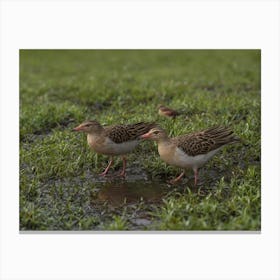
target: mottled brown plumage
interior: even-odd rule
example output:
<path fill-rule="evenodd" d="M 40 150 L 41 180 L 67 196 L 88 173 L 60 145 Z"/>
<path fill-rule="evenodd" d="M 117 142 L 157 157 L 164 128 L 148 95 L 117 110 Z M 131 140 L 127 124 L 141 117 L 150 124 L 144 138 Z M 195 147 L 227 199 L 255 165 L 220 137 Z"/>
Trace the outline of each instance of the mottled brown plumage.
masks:
<path fill-rule="evenodd" d="M 158 111 L 159 115 L 169 117 L 174 118 L 179 115 L 181 114 L 177 111 L 173 109 L 167 107 L 163 105 L 160 105 L 158 109 Z"/>
<path fill-rule="evenodd" d="M 140 140 L 139 137 L 144 134 L 148 132 L 151 128 L 155 126 L 155 123 L 149 123 L 141 122 L 133 124 L 109 126 L 105 127 L 98 122 L 94 120 L 92 121 L 86 121 L 81 124 L 72 130 L 77 131 L 81 131 L 86 133 L 87 137 L 88 145 L 97 153 L 111 156 L 110 157 L 110 161 L 105 171 L 100 175 L 106 175 L 109 169 L 113 162 L 113 156 L 122 155 L 123 161 L 123 169 L 121 173 L 122 176 L 125 176 L 126 160 L 125 155 L 133 151 L 133 150 L 138 144 Z"/>
<path fill-rule="evenodd" d="M 117 125 L 113 126 L 105 127 L 104 134 L 104 136 L 106 136 L 116 143 L 121 143 L 129 141 L 136 140 L 142 135 L 146 133 L 152 128 L 156 125 L 153 123 L 150 123 L 140 122 L 135 124 L 121 125 Z"/>
<path fill-rule="evenodd" d="M 163 160 L 167 163 L 184 169 L 189 168 L 193 169 L 195 176 L 195 186 L 197 183 L 198 173 L 198 169 L 204 165 L 209 160 L 225 145 L 240 142 L 239 138 L 233 134 L 232 130 L 224 127 L 217 126 L 208 129 L 193 133 L 172 138 L 169 138 L 165 131 L 159 127 L 152 128 L 149 132 L 140 137 L 144 139 L 150 139 L 156 141 L 158 145 L 158 151 L 161 158 Z M 184 174 L 184 171 L 172 181 L 176 182 L 181 179 Z"/>
<path fill-rule="evenodd" d="M 227 144 L 239 142 L 241 140 L 234 135 L 232 130 L 228 128 L 224 127 L 217 126 L 205 130 L 173 138 L 172 140 L 176 145 L 179 148 L 187 154 L 187 155 L 194 156 L 202 154 L 206 154 L 212 151 L 217 149 L 222 146 Z"/>

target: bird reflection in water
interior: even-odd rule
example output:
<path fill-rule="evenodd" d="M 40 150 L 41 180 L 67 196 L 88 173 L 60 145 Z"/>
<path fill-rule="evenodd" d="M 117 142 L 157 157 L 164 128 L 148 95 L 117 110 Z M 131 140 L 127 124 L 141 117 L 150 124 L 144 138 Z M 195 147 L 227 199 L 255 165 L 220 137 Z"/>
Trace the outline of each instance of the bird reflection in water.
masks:
<path fill-rule="evenodd" d="M 167 184 L 155 182 L 139 182 L 111 181 L 113 182 L 100 183 L 100 188 L 96 196 L 96 199 L 101 202 L 107 202 L 113 205 L 119 205 L 123 203 L 128 203 L 126 204 L 135 203 L 141 201 L 141 200 L 147 202 L 159 203 L 162 201 L 162 197 L 168 192 L 166 185 Z"/>

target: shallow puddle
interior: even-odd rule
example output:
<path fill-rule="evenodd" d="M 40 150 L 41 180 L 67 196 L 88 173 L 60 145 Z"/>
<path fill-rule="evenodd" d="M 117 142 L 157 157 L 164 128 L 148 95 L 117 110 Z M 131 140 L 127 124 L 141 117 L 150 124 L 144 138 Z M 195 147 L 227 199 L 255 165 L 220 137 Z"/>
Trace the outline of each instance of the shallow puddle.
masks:
<path fill-rule="evenodd" d="M 142 181 L 125 181 L 117 180 L 115 181 L 99 183 L 95 183 L 96 188 L 97 186 L 98 191 L 92 196 L 93 202 L 107 202 L 112 205 L 116 206 L 121 205 L 124 203 L 128 204 L 135 203 L 142 201 L 147 202 L 159 203 L 162 201 L 162 197 L 166 195 L 170 189 L 166 184 L 162 182 Z"/>

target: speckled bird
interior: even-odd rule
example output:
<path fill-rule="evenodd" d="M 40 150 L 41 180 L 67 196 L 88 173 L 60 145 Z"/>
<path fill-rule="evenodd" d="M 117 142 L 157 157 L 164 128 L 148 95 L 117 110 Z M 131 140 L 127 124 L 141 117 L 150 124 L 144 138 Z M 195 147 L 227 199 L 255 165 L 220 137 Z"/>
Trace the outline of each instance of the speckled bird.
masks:
<path fill-rule="evenodd" d="M 123 161 L 123 169 L 119 175 L 125 177 L 126 173 L 126 155 L 134 150 L 140 141 L 140 136 L 148 132 L 156 124 L 152 123 L 140 122 L 139 123 L 123 125 L 118 125 L 103 127 L 96 119 L 91 121 L 86 121 L 82 123 L 78 126 L 73 129 L 74 131 L 85 132 L 87 135 L 87 140 L 89 147 L 97 153 L 110 156 L 110 160 L 108 165 L 104 171 L 99 175 L 105 176 L 108 172 L 110 168 L 113 163 L 113 156 L 121 156 Z"/>
<path fill-rule="evenodd" d="M 198 175 L 198 170 L 205 164 L 225 145 L 240 142 L 240 139 L 234 135 L 232 130 L 225 127 L 217 126 L 193 133 L 172 138 L 169 138 L 166 132 L 161 127 L 154 127 L 147 133 L 141 136 L 142 139 L 148 139 L 156 141 L 158 145 L 158 151 L 161 159 L 171 165 L 179 167 L 184 170 L 179 176 L 171 181 L 171 183 L 175 183 L 181 179 L 185 173 L 185 169 L 191 168 L 194 172 L 194 184 L 197 185 Z"/>
<path fill-rule="evenodd" d="M 159 105 L 158 110 L 159 115 L 161 116 L 170 117 L 168 118 L 173 118 L 173 119 L 177 117 L 177 116 L 181 114 L 177 111 L 173 109 L 167 107 L 163 105 Z"/>

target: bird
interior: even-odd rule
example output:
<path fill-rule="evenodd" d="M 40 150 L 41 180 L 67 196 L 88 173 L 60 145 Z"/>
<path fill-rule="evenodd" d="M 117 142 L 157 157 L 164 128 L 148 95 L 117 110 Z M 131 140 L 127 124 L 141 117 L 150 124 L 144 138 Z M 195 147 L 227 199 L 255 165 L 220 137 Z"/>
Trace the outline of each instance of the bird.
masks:
<path fill-rule="evenodd" d="M 175 118 L 179 115 L 181 114 L 177 111 L 173 109 L 166 107 L 163 105 L 159 105 L 158 110 L 159 115 L 162 116 L 169 117 L 174 119 Z"/>
<path fill-rule="evenodd" d="M 143 135 L 139 138 L 144 139 L 153 140 L 157 142 L 159 155 L 162 160 L 171 165 L 182 168 L 183 172 L 176 178 L 169 182 L 173 184 L 179 181 L 185 175 L 185 169 L 191 168 L 194 172 L 194 185 L 197 186 L 198 176 L 198 170 L 210 160 L 224 145 L 241 142 L 240 138 L 234 135 L 232 130 L 230 128 L 219 126 L 212 127 L 207 129 L 185 135 L 178 136 L 170 139 L 165 130 L 158 126 L 153 128 L 147 133 Z"/>
<path fill-rule="evenodd" d="M 105 177 L 113 163 L 113 156 L 121 156 L 123 161 L 123 167 L 121 173 L 118 175 L 125 177 L 126 175 L 126 155 L 134 150 L 135 147 L 140 143 L 141 139 L 139 139 L 140 136 L 148 132 L 151 128 L 155 126 L 155 123 L 143 122 L 132 124 L 123 125 L 103 126 L 96 120 L 89 120 L 85 121 L 73 129 L 73 131 L 81 132 L 85 132 L 87 135 L 87 142 L 90 148 L 99 154 L 108 155 L 110 156 L 109 164 L 105 169 L 100 175 Z"/>

